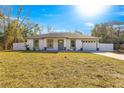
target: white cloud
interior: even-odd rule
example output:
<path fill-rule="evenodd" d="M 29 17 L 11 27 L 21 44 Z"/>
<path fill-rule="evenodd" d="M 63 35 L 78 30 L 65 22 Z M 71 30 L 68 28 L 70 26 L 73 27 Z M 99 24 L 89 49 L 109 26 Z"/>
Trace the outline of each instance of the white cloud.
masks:
<path fill-rule="evenodd" d="M 85 25 L 89 27 L 94 27 L 94 24 L 89 22 L 85 23 Z"/>

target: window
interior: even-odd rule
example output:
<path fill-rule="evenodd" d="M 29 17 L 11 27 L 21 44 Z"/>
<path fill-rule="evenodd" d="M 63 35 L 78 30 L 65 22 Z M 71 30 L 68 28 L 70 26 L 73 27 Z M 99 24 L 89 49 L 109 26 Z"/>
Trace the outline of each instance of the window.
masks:
<path fill-rule="evenodd" d="M 75 44 L 76 46 L 75 41 L 76 40 L 71 40 L 71 47 L 74 48 L 75 48 Z"/>
<path fill-rule="evenodd" d="M 34 48 L 39 48 L 39 40 L 38 39 L 34 39 L 33 44 L 34 44 Z"/>
<path fill-rule="evenodd" d="M 47 47 L 49 48 L 53 48 L 53 40 L 52 39 L 48 39 L 47 42 Z"/>

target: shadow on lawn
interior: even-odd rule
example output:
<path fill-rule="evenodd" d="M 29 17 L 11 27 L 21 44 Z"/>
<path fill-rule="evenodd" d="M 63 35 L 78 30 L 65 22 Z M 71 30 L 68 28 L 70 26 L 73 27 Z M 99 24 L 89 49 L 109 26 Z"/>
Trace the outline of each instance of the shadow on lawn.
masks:
<path fill-rule="evenodd" d="M 58 53 L 58 51 L 8 51 L 10 52 L 14 52 L 27 53 Z"/>
<path fill-rule="evenodd" d="M 92 52 L 84 51 L 24 51 L 20 50 L 16 51 L 11 50 L 7 50 L 5 51 L 1 51 L 4 52 L 13 52 L 26 53 L 56 53 L 54 54 L 61 53 L 90 53 Z"/>
<path fill-rule="evenodd" d="M 61 53 L 90 53 L 92 52 L 80 51 L 4 51 L 7 52 L 13 52 L 26 53 L 56 53 L 54 54 Z"/>

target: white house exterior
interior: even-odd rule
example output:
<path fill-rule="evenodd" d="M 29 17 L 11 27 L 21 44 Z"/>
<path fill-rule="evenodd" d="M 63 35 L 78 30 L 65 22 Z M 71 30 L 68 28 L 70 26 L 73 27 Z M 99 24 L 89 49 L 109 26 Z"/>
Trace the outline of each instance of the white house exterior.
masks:
<path fill-rule="evenodd" d="M 99 39 L 98 37 L 88 36 L 82 36 L 84 35 L 77 33 L 65 32 L 59 33 L 61 32 L 56 33 L 58 32 L 52 32 L 54 33 L 43 34 L 39 36 L 34 36 L 28 37 L 27 42 L 27 44 L 30 50 L 48 51 L 95 51 L 99 50 L 104 51 L 113 51 L 113 44 L 101 44 L 99 43 Z M 13 50 L 25 50 L 27 49 L 23 47 L 18 48 L 17 46 L 22 46 L 23 44 L 18 45 L 17 43 L 17 45 L 15 44 L 13 48 Z"/>

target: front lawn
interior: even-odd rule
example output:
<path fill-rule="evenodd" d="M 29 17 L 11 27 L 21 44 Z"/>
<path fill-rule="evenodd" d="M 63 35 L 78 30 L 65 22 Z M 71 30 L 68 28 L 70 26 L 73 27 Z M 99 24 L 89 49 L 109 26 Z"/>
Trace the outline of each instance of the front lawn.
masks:
<path fill-rule="evenodd" d="M 124 61 L 122 61 L 102 56 L 89 53 L 49 53 L 29 52 L 2 52 L 1 50 L 0 55 L 0 87 L 50 87 L 124 87 Z"/>

